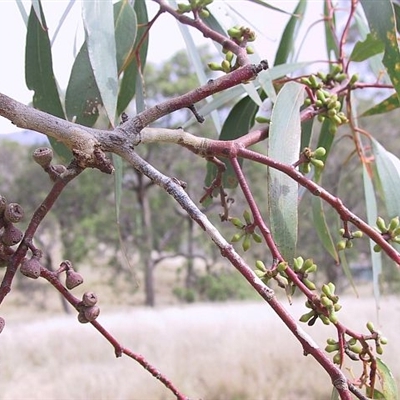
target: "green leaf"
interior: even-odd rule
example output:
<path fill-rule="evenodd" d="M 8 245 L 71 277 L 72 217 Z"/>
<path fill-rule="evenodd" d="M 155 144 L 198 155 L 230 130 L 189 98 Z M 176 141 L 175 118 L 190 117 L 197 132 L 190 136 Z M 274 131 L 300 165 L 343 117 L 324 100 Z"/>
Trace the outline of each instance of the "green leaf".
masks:
<path fill-rule="evenodd" d="M 116 47 L 113 14 L 113 6 L 111 0 L 93 0 L 82 2 L 82 13 L 86 36 L 86 43 L 91 66 L 101 97 L 104 108 L 111 124 L 113 124 L 116 116 L 116 111 L 118 88 L 118 75 L 116 57 Z"/>
<path fill-rule="evenodd" d="M 117 68 L 120 73 L 122 67 L 127 60 L 134 47 L 137 31 L 137 23 L 136 14 L 129 2 L 122 0 L 114 4 L 114 22 L 115 32 L 116 52 Z"/>
<path fill-rule="evenodd" d="M 386 113 L 400 107 L 400 103 L 399 98 L 396 93 L 395 93 L 390 96 L 378 104 L 369 109 L 362 114 L 361 117 L 370 116 L 379 114 Z"/>
<path fill-rule="evenodd" d="M 33 100 L 33 106 L 38 109 L 60 118 L 65 119 L 64 112 L 61 103 L 53 70 L 51 47 L 47 29 L 43 29 L 33 8 L 32 8 L 29 16 L 26 41 L 25 58 L 25 72 L 26 84 L 29 89 L 34 91 Z M 52 146 L 63 162 L 67 162 L 72 158 L 72 154 L 66 146 L 52 138 L 49 139 Z M 42 23 L 46 26 L 45 17 L 42 10 L 40 2 L 39 3 Z"/>
<path fill-rule="evenodd" d="M 376 197 L 375 196 L 375 191 L 372 182 L 371 178 L 364 163 L 363 168 L 363 180 L 365 199 L 367 215 L 367 221 L 370 226 L 374 226 L 378 217 Z M 369 240 L 372 266 L 373 278 L 373 288 L 376 306 L 378 310 L 379 307 L 380 299 L 379 276 L 382 271 L 382 256 L 381 252 L 376 253 L 373 249 L 375 243 L 371 240 Z"/>
<path fill-rule="evenodd" d="M 380 377 L 380 381 L 382 388 L 382 392 L 385 399 L 395 400 L 399 399 L 398 391 L 396 381 L 390 370 L 386 364 L 379 358 L 377 358 L 377 372 Z"/>
<path fill-rule="evenodd" d="M 326 220 L 322 200 L 318 197 L 313 197 L 312 202 L 313 222 L 318 236 L 321 242 L 324 247 L 337 263 L 339 262 L 339 256 L 336 249 L 336 246 L 332 237 L 329 226 Z M 316 147 L 324 147 L 326 150 L 326 155 L 320 158 L 325 164 L 333 143 L 334 137 L 329 131 L 329 121 L 325 120 L 321 127 L 318 143 Z M 314 179 L 316 183 L 320 184 L 321 182 L 323 169 L 314 171 Z"/>
<path fill-rule="evenodd" d="M 394 8 L 396 24 L 397 31 L 399 32 L 400 26 L 400 5 L 397 5 L 399 4 L 393 2 L 392 5 L 393 3 Z"/>
<path fill-rule="evenodd" d="M 314 227 L 321 242 L 324 247 L 333 258 L 338 265 L 339 263 L 339 256 L 328 225 L 326 220 L 322 199 L 313 195 L 312 200 L 312 211 L 313 221 Z"/>
<path fill-rule="evenodd" d="M 224 123 L 220 135 L 219 140 L 233 140 L 246 134 L 254 123 L 254 118 L 257 111 L 258 107 L 247 95 L 237 103 L 232 109 Z M 223 184 L 224 188 L 235 188 L 238 183 L 235 172 L 234 171 L 229 160 L 224 159 L 222 160 L 226 165 L 226 170 L 223 176 Z M 206 186 L 209 186 L 216 175 L 217 170 L 215 165 L 209 161 L 207 164 L 207 172 L 205 180 Z"/>
<path fill-rule="evenodd" d="M 75 59 L 72 69 L 66 92 L 65 103 L 66 112 L 68 120 L 73 121 L 79 124 L 90 127 L 93 126 L 97 119 L 99 114 L 98 108 L 101 104 L 101 97 L 96 82 L 90 62 L 86 42 L 82 46 L 78 54 Z"/>
<path fill-rule="evenodd" d="M 40 0 L 31 0 L 33 9 L 40 24 L 42 29 L 45 30 L 47 29 L 46 22 L 44 18 L 44 17 Z"/>
<path fill-rule="evenodd" d="M 278 65 L 286 63 L 290 55 L 294 49 L 295 40 L 297 39 L 298 31 L 304 18 L 303 18 L 305 10 L 306 10 L 307 2 L 306 0 L 300 0 L 285 28 L 281 38 L 281 41 L 278 47 L 277 53 L 275 58 L 274 65 Z"/>
<path fill-rule="evenodd" d="M 397 34 L 395 24 L 395 17 L 392 2 L 388 0 L 372 1 L 366 0 L 361 0 L 365 15 L 366 15 L 371 32 L 372 37 L 376 40 L 380 40 L 384 45 L 384 56 L 382 61 L 386 68 L 397 94 L 400 100 L 400 81 L 399 77 L 400 65 L 400 53 L 397 40 Z"/>
<path fill-rule="evenodd" d="M 304 86 L 293 82 L 289 82 L 282 88 L 277 97 L 271 116 L 268 146 L 268 156 L 278 162 L 291 165 L 298 160 L 300 151 L 301 130 L 300 109 L 304 101 Z M 298 184 L 294 180 L 283 173 L 273 168 L 268 168 L 268 200 L 271 229 L 274 238 L 284 258 L 290 260 L 294 258 L 298 231 Z"/>
<path fill-rule="evenodd" d="M 120 115 L 127 107 L 134 96 L 136 91 L 137 76 L 141 70 L 143 72 L 147 57 L 148 43 L 149 39 L 147 29 L 148 18 L 146 5 L 146 1 L 135 1 L 134 6 L 137 22 L 137 33 L 134 48 L 129 55 L 123 67 L 123 72 L 124 72 L 118 95 L 117 110 L 117 114 Z M 140 49 L 137 48 L 140 44 Z"/>
<path fill-rule="evenodd" d="M 372 148 L 384 196 L 387 211 L 389 219 L 400 215 L 400 160 L 393 154 L 385 149 L 379 142 L 372 138 Z"/>
<path fill-rule="evenodd" d="M 377 38 L 370 34 L 369 33 L 364 41 L 358 41 L 355 45 L 351 54 L 350 59 L 351 61 L 360 62 L 365 60 L 371 57 L 384 51 L 384 45 L 381 40 Z"/>
<path fill-rule="evenodd" d="M 302 121 L 301 126 L 301 141 L 300 150 L 302 150 L 306 147 L 310 146 L 313 128 L 314 122 L 314 118 L 304 121 Z"/>

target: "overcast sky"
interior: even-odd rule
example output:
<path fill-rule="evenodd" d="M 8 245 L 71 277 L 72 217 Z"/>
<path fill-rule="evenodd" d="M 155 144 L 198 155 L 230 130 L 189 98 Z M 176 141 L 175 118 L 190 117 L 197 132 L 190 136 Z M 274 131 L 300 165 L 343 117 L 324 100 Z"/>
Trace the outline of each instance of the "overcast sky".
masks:
<path fill-rule="evenodd" d="M 0 92 L 28 104 L 32 98 L 32 93 L 25 87 L 24 64 L 25 40 L 26 30 L 24 22 L 14 0 L 0 0 Z M 255 46 L 260 57 L 273 60 L 280 36 L 288 19 L 287 15 L 266 9 L 243 0 L 215 0 L 213 4 L 228 28 L 233 21 L 231 17 L 225 16 L 224 9 L 227 4 L 239 12 L 232 17 L 238 22 L 247 23 L 239 20 L 241 15 L 260 29 Z M 73 61 L 75 35 L 82 28 L 81 17 L 81 6 L 80 1 L 76 1 L 65 23 L 61 29 L 53 48 L 53 61 L 56 78 L 61 88 L 65 90 Z M 152 28 L 150 33 L 149 60 L 153 62 L 161 62 L 167 59 L 184 46 L 184 42 L 176 23 L 170 15 L 163 15 Z M 69 1 L 49 1 L 44 0 L 43 4 L 50 37 L 54 34 L 59 20 Z M 315 28 L 311 29 L 310 42 L 303 47 L 310 50 L 303 53 L 302 59 L 311 59 L 317 50 L 322 48 L 324 37 L 321 23 Z M 307 17 L 300 38 L 312 21 L 321 16 L 323 0 L 311 0 L 308 5 Z M 285 1 L 268 1 L 268 3 L 292 11 L 298 2 L 293 0 Z M 0 116 L 0 134 L 13 132 L 17 129 L 5 119 Z M 154 15 L 157 9 L 156 4 L 151 1 L 147 0 L 150 15 Z M 196 43 L 205 43 L 205 39 L 192 29 Z M 28 12 L 31 1 L 22 1 Z"/>

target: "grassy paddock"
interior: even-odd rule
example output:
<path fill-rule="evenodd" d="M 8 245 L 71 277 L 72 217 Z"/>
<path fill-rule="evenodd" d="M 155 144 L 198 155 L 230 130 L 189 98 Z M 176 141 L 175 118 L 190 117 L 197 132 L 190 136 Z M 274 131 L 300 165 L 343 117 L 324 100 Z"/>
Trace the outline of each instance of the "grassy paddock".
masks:
<path fill-rule="evenodd" d="M 163 372 L 191 399 L 217 400 L 262 399 L 271 400 L 330 399 L 330 379 L 310 356 L 304 358 L 300 346 L 265 303 L 230 303 L 226 304 L 200 304 L 149 309 L 139 307 L 104 311 L 99 320 L 126 346 L 143 355 Z M 7 320 L 7 325 L 0 338 L 0 399 L 63 399 L 106 399 L 141 400 L 172 399 L 171 394 L 136 363 L 126 358 L 115 359 L 112 349 L 90 325 L 80 325 L 74 316 L 36 314 L 36 319 L 32 321 L 32 316 L 12 313 Z M 391 366 L 396 379 L 400 382 L 400 348 L 396 343 L 399 337 L 400 301 L 394 298 L 384 298 L 381 303 L 380 324 L 376 320 L 374 299 L 356 299 L 344 298 L 341 303 L 345 306 L 340 313 L 343 321 L 356 329 L 365 330 L 365 322 L 372 319 L 390 339 L 382 358 Z M 304 326 L 320 345 L 324 347 L 327 335 L 333 335 L 333 329 L 318 322 L 311 328 Z M 297 319 L 304 311 L 304 306 L 298 301 L 289 309 Z"/>

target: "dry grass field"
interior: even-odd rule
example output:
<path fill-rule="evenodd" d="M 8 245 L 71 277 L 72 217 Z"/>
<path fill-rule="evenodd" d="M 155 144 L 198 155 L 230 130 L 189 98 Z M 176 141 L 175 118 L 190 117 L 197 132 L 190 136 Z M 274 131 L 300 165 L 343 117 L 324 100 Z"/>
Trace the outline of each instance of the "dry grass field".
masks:
<path fill-rule="evenodd" d="M 160 307 L 149 309 L 140 307 L 109 309 L 104 310 L 99 319 L 124 345 L 143 355 L 163 372 L 191 399 L 218 400 L 293 400 L 330 399 L 331 388 L 329 378 L 310 356 L 304 357 L 300 346 L 265 303 L 253 302 L 249 303 L 208 304 Z M 7 325 L 0 338 L 0 400 L 35 399 L 157 400 L 174 398 L 163 386 L 132 360 L 125 357 L 116 360 L 111 347 L 90 325 L 79 325 L 75 316 L 53 315 L 37 312 L 33 316 L 28 310 L 24 313 L 8 312 Z M 389 340 L 383 358 L 391 367 L 398 383 L 400 382 L 400 299 L 392 297 L 382 299 L 379 325 Z M 370 298 L 359 299 L 342 298 L 341 319 L 356 329 L 364 329 L 366 320 L 377 321 L 374 299 Z M 321 347 L 325 346 L 326 335 L 332 335 L 332 329 L 317 322 L 313 328 L 305 327 Z M 296 318 L 305 310 L 302 302 L 298 301 L 289 309 Z"/>

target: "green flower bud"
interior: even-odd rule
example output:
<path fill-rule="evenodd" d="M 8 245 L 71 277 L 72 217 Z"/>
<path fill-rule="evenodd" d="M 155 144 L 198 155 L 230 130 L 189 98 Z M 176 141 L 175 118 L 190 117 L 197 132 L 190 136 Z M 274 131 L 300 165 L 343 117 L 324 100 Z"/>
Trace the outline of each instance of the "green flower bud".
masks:
<path fill-rule="evenodd" d="M 225 60 L 223 60 L 221 64 L 221 68 L 225 73 L 229 73 L 231 69 L 231 65 L 229 61 Z"/>
<path fill-rule="evenodd" d="M 251 238 L 250 234 L 245 234 L 244 241 L 243 239 L 242 246 L 244 252 L 245 250 L 245 252 L 249 250 L 251 246 Z"/>
<path fill-rule="evenodd" d="M 234 243 L 240 241 L 241 239 L 244 235 L 244 233 L 237 233 L 231 238 L 231 242 Z"/>
<path fill-rule="evenodd" d="M 215 71 L 222 71 L 221 65 L 215 62 L 211 62 L 207 64 L 210 70 Z"/>
<path fill-rule="evenodd" d="M 314 156 L 318 158 L 323 157 L 326 155 L 326 149 L 323 147 L 318 147 L 314 152 Z"/>
<path fill-rule="evenodd" d="M 228 51 L 226 54 L 225 58 L 230 64 L 232 60 L 233 60 L 234 54 L 232 51 Z"/>
<path fill-rule="evenodd" d="M 243 213 L 243 218 L 244 216 L 245 221 L 248 225 L 252 223 L 252 220 L 251 213 L 247 210 L 246 209 Z"/>
<path fill-rule="evenodd" d="M 331 353 L 338 350 L 339 348 L 339 344 L 337 343 L 333 344 L 329 344 L 325 347 L 325 351 L 329 353 Z"/>
<path fill-rule="evenodd" d="M 245 226 L 242 221 L 238 218 L 237 217 L 233 217 L 229 219 L 232 224 L 236 227 L 240 229 L 244 227 Z"/>
<path fill-rule="evenodd" d="M 203 8 L 201 9 L 200 9 L 199 13 L 200 17 L 204 18 L 208 18 L 210 16 L 210 12 L 207 9 Z"/>
<path fill-rule="evenodd" d="M 309 321 L 313 316 L 314 318 L 315 312 L 316 311 L 312 310 L 307 313 L 302 315 L 299 319 L 299 321 L 305 323 Z"/>
<path fill-rule="evenodd" d="M 361 231 L 356 231 L 352 233 L 353 238 L 359 238 L 363 237 L 363 232 Z"/>
<path fill-rule="evenodd" d="M 392 218 L 389 224 L 388 230 L 389 232 L 393 232 L 399 225 L 399 217 L 397 216 L 393 218 Z"/>
<path fill-rule="evenodd" d="M 262 239 L 261 235 L 257 234 L 259 233 L 253 232 L 252 235 L 253 240 L 257 243 L 262 243 Z"/>
<path fill-rule="evenodd" d="M 256 268 L 261 271 L 263 272 L 267 272 L 265 271 L 267 270 L 265 265 L 262 260 L 257 260 L 255 264 Z"/>
<path fill-rule="evenodd" d="M 369 333 L 374 333 L 375 331 L 374 324 L 370 321 L 368 321 L 366 325 L 367 329 L 371 332 Z"/>
<path fill-rule="evenodd" d="M 247 46 L 246 49 L 246 53 L 249 55 L 256 53 L 255 52 L 253 47 L 251 46 Z"/>
<path fill-rule="evenodd" d="M 316 289 L 316 285 L 313 282 L 306 278 L 304 278 L 303 281 L 304 285 L 310 290 L 314 290 Z"/>

